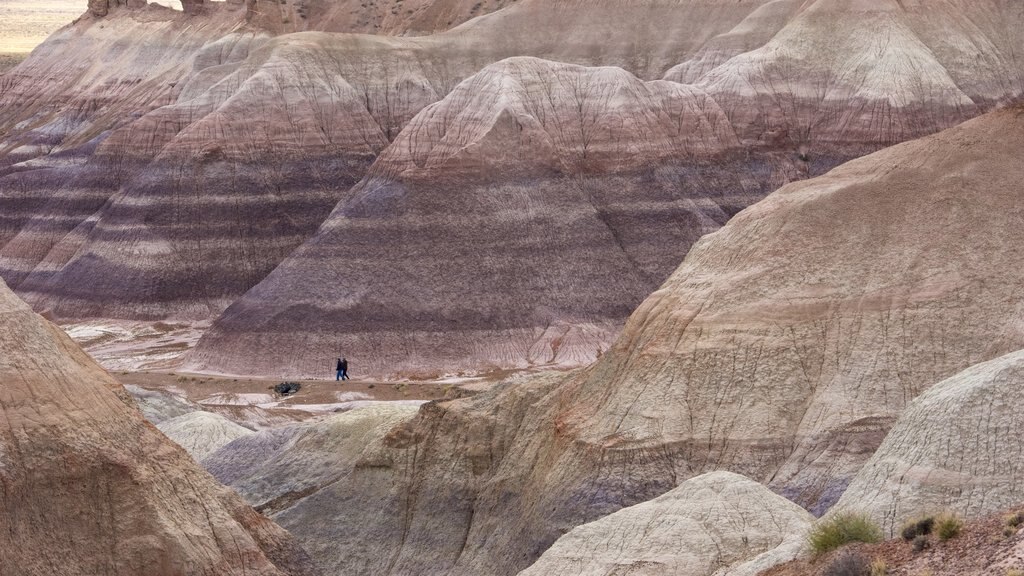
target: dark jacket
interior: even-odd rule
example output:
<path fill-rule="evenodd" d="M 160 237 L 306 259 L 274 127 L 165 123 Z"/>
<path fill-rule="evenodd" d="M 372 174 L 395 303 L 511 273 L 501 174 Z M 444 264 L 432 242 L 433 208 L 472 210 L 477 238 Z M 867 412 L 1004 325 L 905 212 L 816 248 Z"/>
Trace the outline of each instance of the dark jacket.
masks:
<path fill-rule="evenodd" d="M 346 367 L 347 363 L 344 363 L 339 359 L 337 363 L 336 371 L 342 371 L 346 369 Z"/>

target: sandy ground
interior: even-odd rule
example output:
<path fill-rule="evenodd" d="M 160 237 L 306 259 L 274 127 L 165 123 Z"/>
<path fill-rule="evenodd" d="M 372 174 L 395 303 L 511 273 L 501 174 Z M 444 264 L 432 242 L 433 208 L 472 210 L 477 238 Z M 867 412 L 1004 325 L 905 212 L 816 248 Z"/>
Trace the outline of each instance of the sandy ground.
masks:
<path fill-rule="evenodd" d="M 51 34 L 63 26 L 70 23 L 83 14 L 87 8 L 87 0 L 0 0 L 0 74 L 15 65 Z M 150 0 L 150 3 L 155 3 L 181 10 L 180 0 Z"/>
<path fill-rule="evenodd" d="M 0 53 L 12 55 L 23 55 L 28 53 L 56 30 L 74 20 L 86 11 L 87 0 L 0 0 Z"/>
<path fill-rule="evenodd" d="M 312 411 L 329 411 L 341 404 L 357 401 L 440 400 L 453 392 L 457 382 L 382 382 L 367 380 L 352 380 L 341 382 L 330 380 L 302 380 L 299 392 L 284 398 L 278 397 L 271 388 L 282 381 L 271 379 L 229 378 L 177 373 L 153 372 L 115 372 L 114 376 L 123 384 L 139 386 L 146 389 L 168 391 L 201 405 L 247 405 L 274 408 L 288 408 L 297 406 Z"/>

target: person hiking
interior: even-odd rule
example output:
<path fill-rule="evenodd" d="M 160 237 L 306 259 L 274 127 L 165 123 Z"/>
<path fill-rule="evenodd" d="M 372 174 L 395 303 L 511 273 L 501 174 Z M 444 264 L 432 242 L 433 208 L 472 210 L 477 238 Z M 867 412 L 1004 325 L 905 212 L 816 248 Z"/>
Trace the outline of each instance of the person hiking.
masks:
<path fill-rule="evenodd" d="M 339 362 L 339 366 L 340 376 L 341 380 L 348 380 L 349 378 L 347 372 L 348 368 L 348 364 L 347 359 L 341 358 Z"/>

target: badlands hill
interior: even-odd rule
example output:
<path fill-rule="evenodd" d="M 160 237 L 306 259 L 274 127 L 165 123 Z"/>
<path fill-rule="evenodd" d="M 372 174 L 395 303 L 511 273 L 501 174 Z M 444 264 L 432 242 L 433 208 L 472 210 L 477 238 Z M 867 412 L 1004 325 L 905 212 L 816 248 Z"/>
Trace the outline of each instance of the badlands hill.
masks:
<path fill-rule="evenodd" d="M 572 373 L 517 377 L 477 396 L 425 405 L 413 420 L 384 434 L 376 451 L 357 462 L 345 481 L 289 503 L 274 515 L 324 562 L 356 556 L 364 574 L 513 574 L 528 567 L 565 532 L 623 508 L 660 496 L 692 477 L 718 469 L 741 473 L 819 514 L 833 505 L 878 446 L 899 415 L 921 392 L 966 368 L 1024 347 L 1017 315 L 1024 265 L 1018 232 L 1024 224 L 1018 156 L 1024 142 L 1024 110 L 1003 109 L 936 135 L 893 147 L 846 164 L 818 178 L 785 186 L 697 243 L 680 268 L 631 317 L 617 343 L 590 368 Z M 310 518 L 349 517 L 359 530 L 329 529 Z"/>
<path fill-rule="evenodd" d="M 60 330 L 37 315 L 0 282 L 0 483 L 0 565 L 5 576 L 103 574 L 129 576 L 145 575 L 161 576 L 225 574 L 272 576 L 318 574 L 306 554 L 286 532 L 247 506 L 234 492 L 218 484 L 180 449 L 144 420 L 127 393 Z"/>
<path fill-rule="evenodd" d="M 1024 503 L 1023 474 L 1017 456 L 1022 452 L 1020 393 L 1024 378 L 1024 353 L 1015 352 L 970 368 L 930 388 L 903 412 L 883 443 L 855 478 L 836 506 L 836 510 L 856 510 L 870 515 L 893 537 L 908 520 L 947 509 L 967 518 L 980 518 Z"/>
<path fill-rule="evenodd" d="M 984 2 L 628 0 L 411 3 L 396 12 L 371 3 L 186 2 L 184 13 L 139 2 L 95 1 L 89 13 L 54 37 L 0 81 L 0 275 L 36 308 L 60 319 L 100 318 L 209 320 L 230 308 L 191 365 L 229 372 L 321 373 L 323 357 L 343 348 L 367 370 L 384 374 L 586 362 L 609 347 L 629 311 L 670 274 L 694 240 L 775 188 L 890 144 L 940 130 L 1021 94 L 1023 10 L 1016 3 Z M 466 272 L 486 269 L 497 283 Z"/>
<path fill-rule="evenodd" d="M 1024 13 L 1004 5 L 970 9 L 986 15 L 984 26 L 965 26 L 957 4 L 921 5 L 903 9 L 889 2 L 788 4 L 780 2 L 758 8 L 728 33 L 749 51 L 730 57 L 711 39 L 666 78 L 693 82 L 643 81 L 622 69 L 573 66 L 535 58 L 511 58 L 486 67 L 410 120 L 311 239 L 224 313 L 189 360 L 191 368 L 238 373 L 317 374 L 338 351 L 359 359 L 361 374 L 435 374 L 452 368 L 482 370 L 547 364 L 580 365 L 606 352 L 627 313 L 670 274 L 695 240 L 783 183 L 820 173 L 841 162 L 889 144 L 937 131 L 1020 93 L 1022 67 L 1013 54 L 1023 37 L 1001 26 Z M 986 65 L 968 64 L 980 34 L 987 39 Z M 725 59 L 696 79 L 691 68 Z M 500 11 L 477 25 L 504 16 Z"/>

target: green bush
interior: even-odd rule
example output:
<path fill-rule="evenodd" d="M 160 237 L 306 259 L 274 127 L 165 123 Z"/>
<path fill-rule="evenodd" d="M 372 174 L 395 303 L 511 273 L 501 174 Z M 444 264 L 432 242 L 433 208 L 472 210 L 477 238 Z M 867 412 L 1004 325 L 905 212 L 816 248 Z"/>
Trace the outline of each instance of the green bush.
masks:
<path fill-rule="evenodd" d="M 853 542 L 875 543 L 883 540 L 883 534 L 881 529 L 865 515 L 854 513 L 841 513 L 818 521 L 808 536 L 808 543 L 815 554 L 819 555 Z"/>
<path fill-rule="evenodd" d="M 945 541 L 955 537 L 961 532 L 964 523 L 955 515 L 951 513 L 945 513 L 936 520 L 936 526 L 935 530 L 938 537 L 941 541 Z"/>

